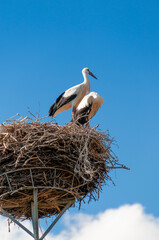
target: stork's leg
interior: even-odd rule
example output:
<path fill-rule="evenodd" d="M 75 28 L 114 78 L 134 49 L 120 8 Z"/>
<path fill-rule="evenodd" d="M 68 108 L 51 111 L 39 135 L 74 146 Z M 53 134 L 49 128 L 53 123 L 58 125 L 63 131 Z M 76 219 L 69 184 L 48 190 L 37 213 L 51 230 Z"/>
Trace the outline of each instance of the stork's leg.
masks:
<path fill-rule="evenodd" d="M 72 121 L 75 121 L 76 112 L 76 108 L 74 107 L 73 106 L 72 117 Z"/>
<path fill-rule="evenodd" d="M 74 122 L 75 116 L 74 117 L 74 112 L 72 110 L 72 117 L 71 122 Z"/>

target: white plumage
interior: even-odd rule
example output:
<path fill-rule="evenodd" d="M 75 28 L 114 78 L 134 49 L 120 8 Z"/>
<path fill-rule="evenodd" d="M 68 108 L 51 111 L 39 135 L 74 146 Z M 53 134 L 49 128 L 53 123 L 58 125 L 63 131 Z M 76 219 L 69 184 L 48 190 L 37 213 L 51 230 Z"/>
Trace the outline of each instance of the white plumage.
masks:
<path fill-rule="evenodd" d="M 83 98 L 86 94 L 86 93 L 90 91 L 90 83 L 88 78 L 88 74 L 92 76 L 96 79 L 97 79 L 91 72 L 88 68 L 84 68 L 82 71 L 82 72 L 84 79 L 83 83 L 77 85 L 71 88 L 70 88 L 64 92 L 57 98 L 55 103 L 51 106 L 49 112 L 49 116 L 55 117 L 57 114 L 63 112 L 61 111 L 67 110 L 71 108 L 73 108 L 73 110 L 72 115 L 74 119 L 74 115 L 77 107 Z"/>
<path fill-rule="evenodd" d="M 75 115 L 75 119 L 78 123 L 83 124 L 88 123 L 89 125 L 89 120 L 96 114 L 98 110 L 104 102 L 104 99 L 99 94 L 95 92 L 92 92 L 90 93 L 84 97 L 80 103 L 77 107 Z"/>

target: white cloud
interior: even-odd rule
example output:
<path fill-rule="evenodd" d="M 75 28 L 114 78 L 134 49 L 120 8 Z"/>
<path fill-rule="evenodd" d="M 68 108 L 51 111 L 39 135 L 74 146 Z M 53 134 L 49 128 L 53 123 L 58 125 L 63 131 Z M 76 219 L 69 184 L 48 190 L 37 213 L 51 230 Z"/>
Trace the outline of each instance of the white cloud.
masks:
<path fill-rule="evenodd" d="M 66 230 L 59 233 L 61 234 L 55 235 L 50 234 L 45 238 L 48 240 L 85 240 L 83 239 L 92 240 L 107 240 L 105 239 L 114 240 L 159 240 L 159 218 L 155 218 L 154 216 L 145 213 L 142 205 L 138 204 L 134 204 L 132 205 L 124 205 L 116 209 L 110 209 L 98 214 L 94 216 L 80 213 L 75 215 L 72 215 L 68 213 L 64 216 L 64 221 L 66 226 Z M 25 240 L 32 239 L 22 230 L 12 224 L 10 233 L 8 233 L 7 222 L 5 218 L 0 217 L 0 239 L 6 240 L 10 240 L 14 239 L 18 240 L 22 239 Z M 31 229 L 31 224 L 27 222 L 27 227 Z"/>
<path fill-rule="evenodd" d="M 159 218 L 156 218 L 149 214 L 144 213 L 144 208 L 139 204 L 135 204 L 133 205 L 126 205 L 122 206 L 117 209 L 110 209 L 106 211 L 95 216 L 92 216 L 84 214 L 77 214 L 73 216 L 67 214 L 65 217 L 65 222 L 67 223 L 68 227 L 66 231 L 62 231 L 58 236 L 54 236 L 54 240 L 81 240 L 85 239 L 90 240 L 107 240 L 105 239 L 114 240 L 159 240 Z"/>
<path fill-rule="evenodd" d="M 14 239 L 18 240 L 23 239 L 23 240 L 27 240 L 33 237 L 30 236 L 22 230 L 16 225 L 13 223 L 10 224 L 10 232 L 7 230 L 9 229 L 8 226 L 8 221 L 6 217 L 4 217 L 0 216 L 0 239 L 3 240 L 14 240 Z M 30 222 L 28 221 L 24 222 L 26 223 L 23 222 L 22 224 L 26 226 L 28 229 L 32 231 L 32 227 Z"/>

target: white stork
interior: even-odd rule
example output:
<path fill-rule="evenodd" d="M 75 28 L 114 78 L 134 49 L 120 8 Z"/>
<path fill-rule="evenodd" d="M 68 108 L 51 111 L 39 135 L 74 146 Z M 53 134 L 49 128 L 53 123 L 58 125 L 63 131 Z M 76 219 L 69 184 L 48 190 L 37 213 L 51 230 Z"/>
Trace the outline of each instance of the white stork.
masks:
<path fill-rule="evenodd" d="M 89 94 L 85 96 L 77 107 L 75 115 L 74 120 L 83 125 L 86 123 L 86 125 L 89 125 L 89 120 L 96 114 L 98 110 L 104 102 L 103 96 L 102 98 L 98 93 L 94 92 L 90 92 Z M 70 120 L 73 121 L 73 120 L 74 119 Z"/>
<path fill-rule="evenodd" d="M 86 93 L 90 91 L 90 83 L 88 78 L 88 74 L 97 79 L 91 72 L 88 68 L 84 68 L 82 71 L 82 72 L 84 79 L 83 83 L 77 85 L 71 88 L 70 88 L 64 92 L 57 98 L 55 103 L 50 107 L 49 112 L 49 116 L 55 117 L 58 113 L 60 113 L 65 110 L 67 110 L 71 108 L 73 108 L 72 115 L 72 119 L 74 119 L 74 115 L 76 111 L 76 109 L 78 105 L 86 94 Z"/>

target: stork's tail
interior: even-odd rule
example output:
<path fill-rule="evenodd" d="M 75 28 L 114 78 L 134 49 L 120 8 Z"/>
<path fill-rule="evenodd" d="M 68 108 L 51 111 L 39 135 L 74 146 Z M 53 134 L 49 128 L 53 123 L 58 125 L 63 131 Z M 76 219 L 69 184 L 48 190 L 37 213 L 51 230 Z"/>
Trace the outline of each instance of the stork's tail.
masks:
<path fill-rule="evenodd" d="M 57 107 L 55 102 L 50 108 L 49 111 L 49 116 L 52 116 L 52 118 L 57 110 Z"/>

